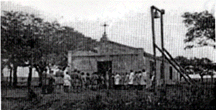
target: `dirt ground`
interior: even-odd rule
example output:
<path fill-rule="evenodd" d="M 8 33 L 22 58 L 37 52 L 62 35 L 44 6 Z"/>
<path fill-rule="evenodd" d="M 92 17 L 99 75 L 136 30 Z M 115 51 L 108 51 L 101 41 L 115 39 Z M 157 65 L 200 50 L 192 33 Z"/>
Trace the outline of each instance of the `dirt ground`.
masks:
<path fill-rule="evenodd" d="M 27 88 L 6 88 L 8 89 L 2 88 L 1 92 L 2 98 L 2 110 L 49 110 L 95 110 L 95 109 L 99 110 L 103 109 L 104 110 L 109 110 L 113 109 L 115 110 L 119 110 L 152 109 L 210 109 L 214 109 L 208 105 L 213 98 L 212 89 L 207 87 L 200 89 L 188 87 L 180 86 L 170 86 L 166 88 L 166 94 L 163 92 L 159 92 L 155 93 L 148 90 L 99 90 L 95 91 L 89 90 L 85 90 L 78 93 L 75 92 L 65 93 L 59 89 L 55 89 L 54 93 L 45 95 L 41 94 L 41 88 L 33 88 L 34 91 L 41 97 L 36 100 L 35 98 L 31 101 L 27 100 Z M 165 97 L 159 97 L 163 95 Z"/>

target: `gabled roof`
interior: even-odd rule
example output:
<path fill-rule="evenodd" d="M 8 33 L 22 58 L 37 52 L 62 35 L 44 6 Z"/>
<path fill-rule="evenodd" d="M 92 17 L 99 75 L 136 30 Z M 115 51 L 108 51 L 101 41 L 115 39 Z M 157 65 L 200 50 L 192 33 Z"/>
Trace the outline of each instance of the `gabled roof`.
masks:
<path fill-rule="evenodd" d="M 73 56 L 77 56 L 82 55 L 82 56 L 93 55 L 97 55 L 99 54 L 91 51 L 78 51 L 74 53 L 73 52 Z"/>
<path fill-rule="evenodd" d="M 132 49 L 144 49 L 142 48 L 137 48 L 123 44 L 112 41 L 108 40 L 107 42 L 113 44 L 124 47 Z"/>

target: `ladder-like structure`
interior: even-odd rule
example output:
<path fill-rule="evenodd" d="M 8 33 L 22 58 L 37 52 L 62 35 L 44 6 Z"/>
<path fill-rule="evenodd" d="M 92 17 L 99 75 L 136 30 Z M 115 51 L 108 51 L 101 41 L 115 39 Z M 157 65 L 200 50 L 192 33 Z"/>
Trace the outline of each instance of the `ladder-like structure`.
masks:
<path fill-rule="evenodd" d="M 153 45 L 154 59 L 154 61 L 155 59 L 154 64 L 156 68 L 156 49 L 158 49 L 162 55 L 162 65 L 164 68 L 164 60 L 166 59 L 177 71 L 185 80 L 185 81 L 191 85 L 195 85 L 198 86 L 195 81 L 191 79 L 191 78 L 186 72 L 174 59 L 168 51 L 164 48 L 164 44 L 163 29 L 163 15 L 165 14 L 165 10 L 157 8 L 158 7 L 152 6 L 151 7 L 151 11 L 152 27 L 152 39 Z M 158 48 L 160 47 L 156 45 L 155 32 L 154 23 L 154 19 L 158 19 L 156 18 L 160 18 L 161 35 L 161 48 Z M 163 70 L 161 74 L 164 74 L 164 70 Z M 160 15 L 158 14 L 159 12 L 160 14 Z"/>
<path fill-rule="evenodd" d="M 182 67 L 181 66 L 181 65 L 177 63 L 173 57 L 171 55 L 164 47 L 163 51 L 164 50 L 163 52 L 162 49 L 161 49 L 155 44 L 154 43 L 155 47 L 156 48 L 163 54 L 165 58 L 177 71 L 185 80 L 188 84 L 198 86 L 194 80 L 192 79 L 191 78 L 186 72 L 186 70 Z"/>

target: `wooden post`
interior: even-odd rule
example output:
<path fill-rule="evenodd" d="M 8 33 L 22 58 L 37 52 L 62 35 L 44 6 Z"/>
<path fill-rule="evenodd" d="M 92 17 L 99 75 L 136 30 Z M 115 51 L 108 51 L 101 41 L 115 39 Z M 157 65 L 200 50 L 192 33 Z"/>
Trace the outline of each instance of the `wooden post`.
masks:
<path fill-rule="evenodd" d="M 163 30 L 163 14 L 165 13 L 164 10 L 161 10 L 160 23 L 161 21 L 161 42 L 162 52 L 164 52 L 164 43 Z M 162 76 L 163 83 L 162 83 L 165 88 L 166 83 L 165 78 L 166 80 L 164 70 L 164 60 L 165 62 L 164 54 L 162 54 L 162 68 L 163 68 L 161 72 L 163 73 L 161 73 L 163 77 Z"/>
<path fill-rule="evenodd" d="M 156 79 L 156 53 L 155 42 L 155 38 L 154 25 L 154 11 L 153 13 L 154 9 L 154 6 L 151 6 L 151 13 L 152 27 L 152 40 L 153 46 L 154 60 L 154 66 L 153 70 L 154 72 L 153 71 L 155 78 Z M 155 82 L 153 82 L 154 86 L 153 84 L 154 89 L 153 87 L 154 90 L 156 85 L 156 81 L 157 80 L 152 80 Z"/>

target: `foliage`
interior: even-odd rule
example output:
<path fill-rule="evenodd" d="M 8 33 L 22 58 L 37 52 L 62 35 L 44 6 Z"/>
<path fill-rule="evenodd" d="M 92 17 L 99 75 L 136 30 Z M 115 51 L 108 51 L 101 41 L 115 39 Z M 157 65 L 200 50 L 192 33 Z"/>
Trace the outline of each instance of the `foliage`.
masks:
<path fill-rule="evenodd" d="M 187 70 L 188 74 L 194 74 L 194 73 L 202 75 L 200 76 L 207 75 L 212 75 L 212 72 L 209 70 L 215 70 L 216 66 L 210 59 L 206 58 L 195 58 L 197 57 L 189 59 L 185 57 L 181 56 L 178 56 L 174 59 L 178 62 L 179 62 L 180 65 Z"/>
<path fill-rule="evenodd" d="M 26 66 L 30 65 L 30 57 L 31 59 L 33 54 L 38 54 L 38 49 L 35 49 L 40 46 L 40 25 L 42 21 L 42 19 L 38 18 L 33 15 L 25 14 L 21 12 L 13 12 L 3 11 L 4 13 L 1 17 L 1 35 L 2 33 L 1 42 L 2 49 L 1 53 L 7 60 L 8 58 L 9 63 L 13 64 L 14 74 L 14 86 L 16 86 L 17 80 L 16 75 L 17 77 L 16 72 L 17 66 Z M 40 53 L 39 55 L 35 56 L 36 57 L 40 57 Z"/>
<path fill-rule="evenodd" d="M 204 12 L 196 12 L 194 13 L 186 12 L 181 16 L 184 18 L 183 22 L 188 29 L 187 34 L 186 32 L 186 37 L 184 41 L 186 43 L 190 43 L 184 48 L 186 49 L 196 47 L 207 46 L 211 46 L 215 47 L 216 46 L 215 41 L 215 19 L 213 15 L 207 11 L 202 11 Z M 189 44 L 192 43 L 194 44 Z"/>
<path fill-rule="evenodd" d="M 201 88 L 197 88 L 184 85 L 180 86 L 171 86 L 167 87 L 166 100 L 161 100 L 158 95 L 155 95 L 151 92 L 145 90 L 141 91 L 133 90 L 109 90 L 111 95 L 107 96 L 105 92 L 108 92 L 103 90 L 97 91 L 92 91 L 88 90 L 80 93 L 73 93 L 63 94 L 55 93 L 48 95 L 44 95 L 38 102 L 30 101 L 23 101 L 25 100 L 14 102 L 9 102 L 7 101 L 11 99 L 2 99 L 3 106 L 6 106 L 7 109 L 11 108 L 12 109 L 18 108 L 26 109 L 39 110 L 43 109 L 64 110 L 78 109 L 85 110 L 111 110 L 115 109 L 128 110 L 136 109 L 134 110 L 145 109 L 150 109 L 148 110 L 157 109 L 209 109 L 209 102 L 213 99 L 213 95 L 210 89 L 205 87 Z M 12 103 L 14 106 L 8 106 Z M 23 92 L 19 92 L 19 94 L 23 93 Z M 40 91 L 38 87 L 38 92 Z M 9 92 L 12 93 L 14 92 Z"/>
<path fill-rule="evenodd" d="M 30 68 L 35 67 L 39 74 L 39 76 L 46 70 L 47 66 L 57 65 L 63 68 L 67 68 L 67 54 L 68 50 L 74 50 L 72 51 L 81 50 L 94 51 L 94 47 L 97 45 L 97 41 L 85 36 L 82 34 L 74 30 L 73 28 L 65 26 L 61 26 L 57 21 L 51 22 L 44 21 L 43 19 L 35 15 L 26 13 L 9 11 L 3 11 L 1 18 L 1 36 L 2 34 L 1 41 L 1 46 L 2 48 L 1 53 L 4 59 L 8 59 L 8 62 L 14 65 L 19 66 L 30 66 Z"/>

